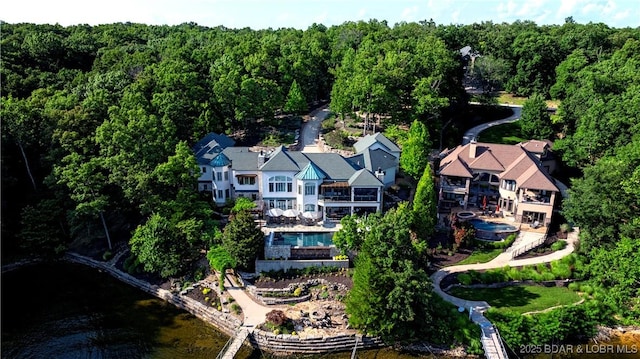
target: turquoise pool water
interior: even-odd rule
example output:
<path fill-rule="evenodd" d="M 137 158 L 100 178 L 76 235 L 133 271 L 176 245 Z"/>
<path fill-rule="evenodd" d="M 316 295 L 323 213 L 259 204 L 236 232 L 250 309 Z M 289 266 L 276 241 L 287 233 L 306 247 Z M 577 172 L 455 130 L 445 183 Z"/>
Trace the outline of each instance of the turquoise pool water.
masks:
<path fill-rule="evenodd" d="M 481 219 L 470 219 L 469 222 L 478 230 L 486 231 L 491 232 L 509 232 L 517 230 L 515 226 L 507 224 L 501 223 L 491 222 L 485 221 Z"/>
<path fill-rule="evenodd" d="M 333 245 L 332 236 L 333 238 L 333 232 L 298 232 L 296 233 L 280 232 L 274 235 L 273 245 L 286 245 L 302 247 L 321 246 L 329 246 Z"/>

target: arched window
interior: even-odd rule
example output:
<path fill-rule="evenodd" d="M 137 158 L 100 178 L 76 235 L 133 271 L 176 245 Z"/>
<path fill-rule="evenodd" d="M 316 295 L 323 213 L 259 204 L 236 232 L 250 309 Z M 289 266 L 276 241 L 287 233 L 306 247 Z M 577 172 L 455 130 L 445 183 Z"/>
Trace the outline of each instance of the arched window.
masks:
<path fill-rule="evenodd" d="M 292 181 L 293 181 L 291 177 L 283 176 L 274 176 L 269 178 L 268 182 L 268 186 L 269 192 L 293 192 L 292 185 Z"/>

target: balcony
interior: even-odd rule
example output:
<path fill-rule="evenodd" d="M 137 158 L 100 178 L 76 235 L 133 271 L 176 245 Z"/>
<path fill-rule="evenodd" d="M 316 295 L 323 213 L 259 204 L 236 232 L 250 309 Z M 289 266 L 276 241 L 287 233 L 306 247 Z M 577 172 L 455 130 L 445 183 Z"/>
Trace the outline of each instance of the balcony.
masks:
<path fill-rule="evenodd" d="M 522 199 L 522 203 L 532 204 L 547 205 L 552 205 L 550 196 L 534 196 L 524 195 Z"/>
<path fill-rule="evenodd" d="M 441 185 L 442 190 L 446 192 L 459 193 L 465 193 L 466 191 L 466 186 L 465 184 L 455 183 L 447 183 L 443 182 Z"/>

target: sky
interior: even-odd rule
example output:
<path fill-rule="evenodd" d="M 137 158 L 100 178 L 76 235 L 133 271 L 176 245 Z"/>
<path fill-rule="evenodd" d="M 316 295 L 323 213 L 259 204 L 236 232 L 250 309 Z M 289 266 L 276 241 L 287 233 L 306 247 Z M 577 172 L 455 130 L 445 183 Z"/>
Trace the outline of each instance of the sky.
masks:
<path fill-rule="evenodd" d="M 224 26 L 230 28 L 276 29 L 285 27 L 290 28 L 305 29 L 314 23 L 323 24 L 329 27 L 351 21 L 386 20 L 390 27 L 399 22 L 415 22 L 432 19 L 438 25 L 479 23 L 483 21 L 504 22 L 511 23 L 517 20 L 530 20 L 539 25 L 563 24 L 570 15 L 578 23 L 601 22 L 616 28 L 640 26 L 640 0 L 634 0 L 107 0 L 8 0 L 0 7 L 0 20 L 10 23 L 38 23 L 59 24 L 65 26 L 80 24 L 92 25 L 119 22 L 128 22 L 161 25 L 174 25 L 190 22 L 209 27 Z"/>

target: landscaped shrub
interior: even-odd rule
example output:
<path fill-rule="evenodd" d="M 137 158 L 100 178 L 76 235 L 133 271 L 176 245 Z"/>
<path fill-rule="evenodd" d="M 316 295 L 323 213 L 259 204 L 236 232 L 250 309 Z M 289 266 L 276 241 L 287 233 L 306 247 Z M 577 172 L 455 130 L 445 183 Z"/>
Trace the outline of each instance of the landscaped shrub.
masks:
<path fill-rule="evenodd" d="M 551 246 L 551 249 L 554 251 L 562 250 L 563 249 L 567 246 L 567 243 L 568 242 L 560 240 L 562 241 L 558 241 L 554 242 Z"/>
<path fill-rule="evenodd" d="M 507 272 L 507 274 L 511 280 L 518 281 L 522 280 L 522 275 L 520 270 L 516 268 L 510 268 Z"/>
<path fill-rule="evenodd" d="M 281 310 L 272 310 L 266 314 L 266 319 L 267 323 L 272 325 L 276 327 L 283 325 L 288 319 L 285 313 Z"/>
<path fill-rule="evenodd" d="M 551 270 L 554 275 L 557 279 L 570 279 L 572 276 L 572 271 L 570 265 L 559 261 L 553 261 L 551 264 Z"/>
<path fill-rule="evenodd" d="M 109 260 L 113 257 L 113 253 L 109 250 L 108 250 L 104 252 L 102 257 L 104 261 L 108 261 Z"/>
<path fill-rule="evenodd" d="M 554 274 L 549 271 L 548 271 L 541 274 L 541 280 L 544 281 L 552 281 L 556 279 Z"/>
<path fill-rule="evenodd" d="M 580 291 L 585 293 L 589 295 L 593 294 L 594 290 L 592 286 L 587 284 L 581 284 L 580 287 Z"/>
<path fill-rule="evenodd" d="M 580 289 L 580 285 L 576 282 L 571 282 L 573 283 L 569 283 L 568 288 L 570 290 L 574 291 L 574 292 L 579 290 Z"/>
<path fill-rule="evenodd" d="M 211 292 L 211 288 L 206 287 L 202 289 L 202 294 L 205 295 L 209 294 Z"/>
<path fill-rule="evenodd" d="M 482 274 L 479 272 L 475 270 L 470 270 L 466 273 L 471 276 L 472 282 L 481 282 L 481 278 Z"/>
<path fill-rule="evenodd" d="M 239 315 L 242 311 L 242 308 L 236 303 L 234 303 L 231 305 L 231 309 L 234 313 Z"/>
<path fill-rule="evenodd" d="M 302 293 L 302 288 L 298 287 L 294 290 L 293 294 L 295 297 L 299 297 Z"/>
<path fill-rule="evenodd" d="M 461 285 L 470 285 L 472 282 L 472 276 L 466 273 L 461 273 L 457 275 L 457 279 Z"/>
<path fill-rule="evenodd" d="M 481 281 L 483 284 L 487 284 L 504 282 L 508 281 L 508 279 L 507 270 L 506 270 L 502 268 L 496 268 L 486 271 L 482 276 Z"/>
<path fill-rule="evenodd" d="M 536 266 L 536 271 L 541 274 L 542 274 L 546 273 L 550 271 L 546 263 L 541 263 L 537 265 Z"/>
<path fill-rule="evenodd" d="M 520 271 L 521 276 L 521 280 L 532 280 L 541 279 L 541 277 L 537 271 L 532 267 L 530 266 L 525 266 L 527 267 L 523 267 Z"/>

